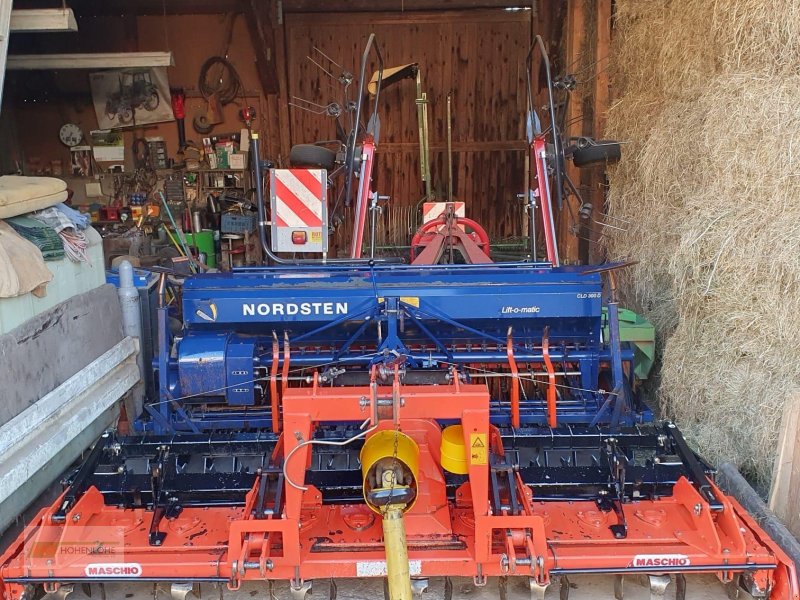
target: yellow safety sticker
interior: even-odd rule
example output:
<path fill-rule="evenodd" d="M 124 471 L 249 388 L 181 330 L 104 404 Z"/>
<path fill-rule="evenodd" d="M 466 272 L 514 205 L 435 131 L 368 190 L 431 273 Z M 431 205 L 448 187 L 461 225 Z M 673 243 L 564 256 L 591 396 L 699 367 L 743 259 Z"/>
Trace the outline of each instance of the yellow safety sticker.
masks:
<path fill-rule="evenodd" d="M 419 297 L 400 297 L 399 300 L 404 303 L 419 308 L 420 304 L 420 300 Z M 385 298 L 379 297 L 377 302 L 383 302 Z"/>
<path fill-rule="evenodd" d="M 310 238 L 311 242 L 313 242 L 317 243 L 322 242 L 322 232 L 320 231 L 311 231 L 310 234 Z"/>
<path fill-rule="evenodd" d="M 470 438 L 470 447 L 471 464 L 476 465 L 484 465 L 488 464 L 487 433 L 471 433 Z"/>

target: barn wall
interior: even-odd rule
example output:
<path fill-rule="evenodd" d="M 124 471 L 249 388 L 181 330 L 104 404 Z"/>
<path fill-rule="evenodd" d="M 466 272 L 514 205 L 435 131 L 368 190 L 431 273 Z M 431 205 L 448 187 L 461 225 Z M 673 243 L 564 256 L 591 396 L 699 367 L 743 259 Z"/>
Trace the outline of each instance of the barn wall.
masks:
<path fill-rule="evenodd" d="M 447 96 L 451 93 L 454 199 L 467 202 L 467 214 L 488 226 L 491 237 L 498 238 L 522 234 L 522 213 L 515 195 L 523 191 L 525 86 L 524 61 L 531 37 L 531 11 L 488 11 L 400 13 L 388 17 L 374 14 L 288 15 L 286 25 L 288 94 L 323 105 L 334 100 L 342 105 L 343 88 L 306 58 L 311 57 L 338 76 L 342 69 L 327 62 L 315 47 L 357 77 L 361 54 L 369 34 L 374 31 L 387 67 L 419 62 L 423 88 L 428 94 L 432 181 L 439 199 L 447 198 Z M 380 99 L 381 136 L 378 146 L 376 186 L 380 193 L 391 197 L 389 209 L 383 214 L 387 242 L 404 245 L 409 238 L 407 208 L 415 206 L 425 193 L 420 174 L 415 82 L 407 79 L 383 90 Z M 293 107 L 290 112 L 291 143 L 305 143 L 336 138 L 334 119 Z M 377 62 L 370 62 L 367 78 L 377 69 Z M 355 98 L 356 81 L 349 97 Z"/>

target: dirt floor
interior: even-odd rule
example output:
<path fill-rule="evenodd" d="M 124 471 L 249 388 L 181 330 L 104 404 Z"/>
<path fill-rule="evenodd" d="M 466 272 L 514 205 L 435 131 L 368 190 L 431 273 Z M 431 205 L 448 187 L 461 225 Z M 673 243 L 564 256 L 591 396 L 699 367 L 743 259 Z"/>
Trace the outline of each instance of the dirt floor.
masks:
<path fill-rule="evenodd" d="M 199 600 L 262 600 L 293 600 L 286 582 L 274 583 L 272 596 L 266 583 L 247 583 L 240 590 L 232 591 L 209 584 L 202 584 L 199 590 Z M 614 598 L 614 576 L 575 576 L 570 578 L 570 600 L 597 600 Z M 171 600 L 169 585 L 138 584 L 106 584 L 105 600 Z M 335 600 L 380 600 L 384 597 L 382 580 L 352 580 L 339 580 Z M 720 600 L 728 598 L 722 586 L 714 576 L 691 575 L 687 577 L 687 598 L 694 600 Z M 453 599 L 486 600 L 495 600 L 501 597 L 497 579 L 490 579 L 485 587 L 475 587 L 469 578 L 453 578 Z M 624 600 L 650 600 L 650 590 L 633 576 L 625 579 Z M 508 578 L 507 600 L 531 600 L 526 578 Z M 444 579 L 432 578 L 429 583 L 429 589 L 421 596 L 421 600 L 444 600 Z M 103 600 L 102 593 L 95 584 L 90 597 L 82 587 L 75 585 L 73 593 L 68 595 L 68 600 Z M 331 598 L 329 581 L 316 582 L 309 600 L 324 600 Z M 548 589 L 546 596 L 547 600 L 560 598 L 560 586 L 557 582 Z M 668 600 L 675 599 L 675 581 L 668 588 L 664 597 Z M 198 596 L 190 593 L 185 600 L 196 600 Z M 44 598 L 62 599 L 63 595 L 59 596 L 53 595 Z"/>

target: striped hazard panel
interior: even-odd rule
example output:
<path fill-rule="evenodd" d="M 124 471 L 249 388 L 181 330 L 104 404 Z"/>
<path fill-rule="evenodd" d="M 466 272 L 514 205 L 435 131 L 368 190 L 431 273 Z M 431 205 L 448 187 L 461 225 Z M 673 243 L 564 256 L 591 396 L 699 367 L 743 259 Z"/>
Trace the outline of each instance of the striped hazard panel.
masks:
<path fill-rule="evenodd" d="M 286 252 L 327 252 L 327 172 L 322 169 L 299 169 L 272 169 L 270 173 L 272 221 L 272 243 L 273 251 Z"/>
<path fill-rule="evenodd" d="M 423 223 L 426 223 L 442 216 L 445 212 L 448 202 L 427 202 L 423 204 Z M 465 217 L 465 202 L 453 202 L 455 216 L 460 217 Z"/>
<path fill-rule="evenodd" d="M 324 171 L 316 169 L 276 169 L 273 188 L 276 200 L 276 219 L 279 227 L 321 227 L 323 222 L 323 191 Z"/>

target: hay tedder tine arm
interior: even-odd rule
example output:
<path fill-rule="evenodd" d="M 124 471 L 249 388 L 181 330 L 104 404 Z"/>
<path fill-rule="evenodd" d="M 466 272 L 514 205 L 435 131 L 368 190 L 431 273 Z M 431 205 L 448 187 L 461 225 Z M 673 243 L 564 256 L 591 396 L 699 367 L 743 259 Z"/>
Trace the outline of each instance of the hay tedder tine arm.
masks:
<path fill-rule="evenodd" d="M 676 451 L 684 464 L 689 469 L 692 479 L 693 485 L 708 503 L 711 511 L 722 511 L 725 505 L 717 498 L 712 485 L 702 465 L 674 423 L 669 422 L 664 424 L 664 429 L 666 433 L 674 442 Z"/>

